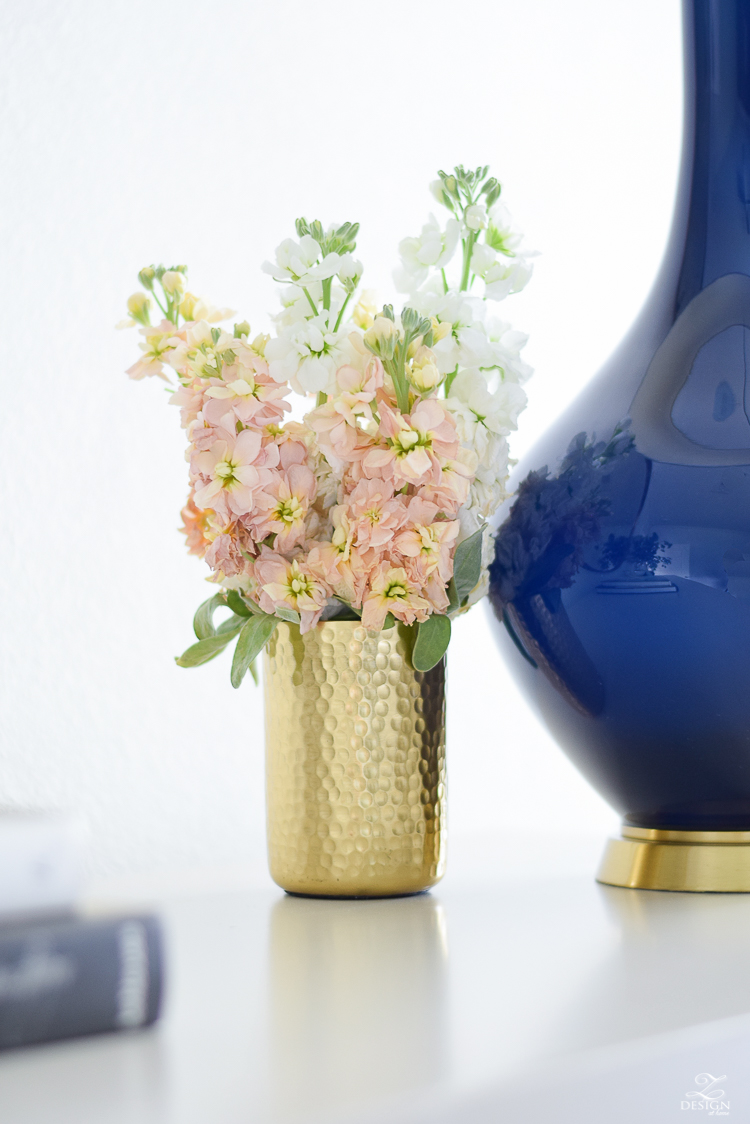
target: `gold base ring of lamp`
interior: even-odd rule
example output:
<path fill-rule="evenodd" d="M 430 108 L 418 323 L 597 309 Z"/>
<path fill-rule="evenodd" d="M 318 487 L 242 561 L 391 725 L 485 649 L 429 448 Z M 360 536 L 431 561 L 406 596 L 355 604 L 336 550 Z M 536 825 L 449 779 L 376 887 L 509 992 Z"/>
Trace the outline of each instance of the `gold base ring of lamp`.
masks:
<path fill-rule="evenodd" d="M 620 887 L 681 892 L 750 892 L 750 831 L 686 831 L 639 828 L 624 826 L 621 838 L 608 841 L 597 876 L 597 882 Z"/>
<path fill-rule="evenodd" d="M 443 661 L 426 674 L 414 671 L 407 640 L 396 626 L 369 633 L 358 621 L 322 622 L 302 636 L 297 625 L 280 622 L 264 655 L 268 845 L 270 876 L 286 891 L 303 896 L 346 898 L 407 896 L 424 891 L 439 881 L 445 869 L 445 670 Z"/>

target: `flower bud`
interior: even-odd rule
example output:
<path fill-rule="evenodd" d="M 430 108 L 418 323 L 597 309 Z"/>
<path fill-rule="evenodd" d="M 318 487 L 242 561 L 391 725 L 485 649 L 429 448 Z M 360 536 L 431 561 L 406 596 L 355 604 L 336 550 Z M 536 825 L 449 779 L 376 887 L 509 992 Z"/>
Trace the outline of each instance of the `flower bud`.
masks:
<path fill-rule="evenodd" d="M 483 186 L 481 194 L 486 195 L 486 207 L 491 208 L 501 194 L 501 184 L 493 177 L 487 180 Z"/>
<path fill-rule="evenodd" d="M 155 276 L 155 271 L 152 265 L 144 268 L 138 273 L 138 278 L 140 282 L 146 289 L 151 290 L 153 287 L 153 283 Z"/>
<path fill-rule="evenodd" d="M 435 356 L 431 349 L 423 346 L 419 348 L 408 371 L 410 381 L 416 390 L 421 394 L 428 393 L 439 385 L 443 377 L 438 368 Z"/>
<path fill-rule="evenodd" d="M 372 325 L 365 333 L 364 340 L 370 350 L 382 358 L 392 358 L 399 338 L 399 332 L 393 320 L 383 316 L 377 316 Z"/>
<path fill-rule="evenodd" d="M 433 337 L 433 343 L 436 343 L 450 335 L 453 327 L 452 323 L 447 321 L 438 321 L 436 317 L 432 317 L 431 321 Z"/>
<path fill-rule="evenodd" d="M 161 279 L 161 283 L 167 295 L 174 296 L 182 294 L 185 290 L 185 278 L 182 272 L 175 270 L 169 270 L 164 273 Z"/>
<path fill-rule="evenodd" d="M 363 267 L 362 262 L 353 258 L 349 253 L 342 258 L 338 274 L 340 281 L 344 283 L 359 279 L 362 275 L 363 271 Z"/>
<path fill-rule="evenodd" d="M 443 181 L 439 178 L 431 182 L 430 187 L 430 191 L 434 198 L 442 205 L 449 206 L 449 202 L 445 190 Z"/>
<path fill-rule="evenodd" d="M 249 336 L 250 328 L 249 322 L 247 320 L 234 324 L 234 329 L 233 333 L 235 338 L 245 338 Z"/>
<path fill-rule="evenodd" d="M 134 320 L 144 325 L 150 324 L 150 318 L 149 314 L 151 305 L 151 299 L 149 295 L 141 291 L 137 291 L 130 296 L 127 301 L 127 307 L 128 311 Z"/>
<path fill-rule="evenodd" d="M 185 321 L 192 321 L 196 320 L 196 306 L 199 302 L 199 298 L 189 292 L 185 292 L 179 306 L 179 312 Z"/>
<path fill-rule="evenodd" d="M 361 294 L 359 300 L 355 306 L 352 313 L 352 318 L 355 324 L 360 328 L 365 331 L 372 326 L 378 311 L 378 305 L 371 290 L 364 290 Z"/>
<path fill-rule="evenodd" d="M 266 346 L 271 338 L 269 334 L 260 333 L 255 337 L 250 345 L 250 349 L 261 358 L 265 358 L 265 352 Z"/>

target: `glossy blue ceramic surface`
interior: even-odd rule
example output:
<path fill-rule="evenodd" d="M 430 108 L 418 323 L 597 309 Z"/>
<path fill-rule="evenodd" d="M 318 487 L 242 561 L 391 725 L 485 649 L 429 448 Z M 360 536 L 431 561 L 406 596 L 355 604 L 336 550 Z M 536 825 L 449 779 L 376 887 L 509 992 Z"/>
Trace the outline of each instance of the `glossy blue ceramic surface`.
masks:
<path fill-rule="evenodd" d="M 750 223 L 750 0 L 690 0 L 684 8 L 686 97 L 684 156 L 673 230 L 665 262 L 641 316 L 610 362 L 524 463 L 516 477 L 517 498 L 499 533 L 490 589 L 498 639 L 512 667 L 556 738 L 586 777 L 632 825 L 696 830 L 750 829 Z"/>

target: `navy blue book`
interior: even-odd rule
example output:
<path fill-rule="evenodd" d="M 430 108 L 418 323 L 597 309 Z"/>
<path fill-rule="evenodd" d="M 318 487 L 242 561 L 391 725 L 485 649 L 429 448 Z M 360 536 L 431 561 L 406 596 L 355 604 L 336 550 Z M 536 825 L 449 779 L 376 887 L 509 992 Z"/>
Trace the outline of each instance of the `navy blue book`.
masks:
<path fill-rule="evenodd" d="M 162 993 L 163 957 L 159 921 L 153 916 L 83 918 L 74 916 L 4 924 L 0 928 L 0 1049 L 103 1032 L 147 1026 L 158 1018 Z"/>

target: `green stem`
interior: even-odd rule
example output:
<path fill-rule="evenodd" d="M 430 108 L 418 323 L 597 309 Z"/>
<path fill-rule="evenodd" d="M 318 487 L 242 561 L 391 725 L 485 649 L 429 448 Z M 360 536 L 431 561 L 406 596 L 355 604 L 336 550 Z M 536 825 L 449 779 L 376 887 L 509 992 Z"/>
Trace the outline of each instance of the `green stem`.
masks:
<path fill-rule="evenodd" d="M 477 238 L 477 233 L 472 231 L 463 242 L 464 252 L 463 268 L 460 286 L 460 291 L 466 291 L 468 287 L 471 259 L 473 248 Z"/>
<path fill-rule="evenodd" d="M 165 318 L 169 318 L 167 311 L 161 303 L 158 297 L 155 289 L 152 289 L 152 294 L 158 306 L 162 313 Z"/>
<path fill-rule="evenodd" d="M 319 391 L 317 395 L 316 402 L 316 409 L 326 404 L 328 397 L 325 391 Z"/>
<path fill-rule="evenodd" d="M 444 267 L 441 271 L 443 287 L 444 289 L 444 293 L 447 293 L 449 288 L 445 271 Z"/>
<path fill-rule="evenodd" d="M 328 278 L 322 281 L 323 301 L 323 306 L 325 310 L 330 310 L 332 278 Z"/>
<path fill-rule="evenodd" d="M 396 393 L 398 407 L 400 412 L 405 415 L 409 413 L 409 390 L 408 383 L 405 372 L 405 352 L 408 347 L 408 343 L 405 339 L 398 349 L 392 369 L 391 373 L 393 380 Z"/>
<path fill-rule="evenodd" d="M 318 309 L 316 304 L 312 298 L 307 288 L 303 286 L 303 291 L 313 311 L 316 316 L 318 315 Z"/>
<path fill-rule="evenodd" d="M 340 311 L 335 324 L 334 331 L 338 331 L 340 325 L 346 308 L 350 300 L 351 294 L 347 294 L 347 295 Z"/>

